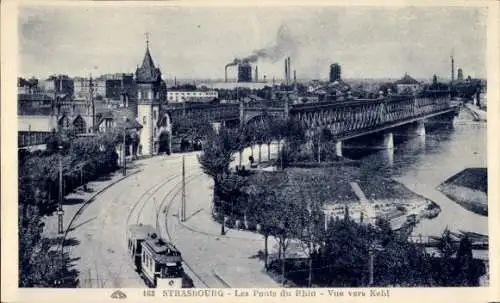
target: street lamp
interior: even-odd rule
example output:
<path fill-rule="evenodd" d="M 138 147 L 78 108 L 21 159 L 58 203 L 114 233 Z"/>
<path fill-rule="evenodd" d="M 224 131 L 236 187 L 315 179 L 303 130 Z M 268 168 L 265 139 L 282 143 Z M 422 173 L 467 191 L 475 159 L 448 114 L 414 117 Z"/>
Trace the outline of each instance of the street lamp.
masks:
<path fill-rule="evenodd" d="M 64 212 L 62 208 L 63 194 L 63 180 L 62 159 L 62 155 L 61 153 L 63 148 L 62 146 L 58 146 L 59 152 L 59 189 L 58 208 L 57 212 L 58 218 L 58 234 L 63 234 L 63 216 Z"/>
<path fill-rule="evenodd" d="M 126 127 L 127 117 L 124 116 L 124 121 L 123 138 L 123 144 L 122 148 L 123 160 L 123 172 L 122 170 L 123 176 L 126 176 L 126 150 L 125 152 L 126 146 Z"/>

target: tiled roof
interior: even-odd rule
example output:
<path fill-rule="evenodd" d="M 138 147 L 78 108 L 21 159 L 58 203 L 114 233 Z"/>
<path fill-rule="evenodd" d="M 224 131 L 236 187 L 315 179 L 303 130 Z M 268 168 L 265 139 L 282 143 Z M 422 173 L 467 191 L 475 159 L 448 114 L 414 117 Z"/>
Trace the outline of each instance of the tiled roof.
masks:
<path fill-rule="evenodd" d="M 96 124 L 99 125 L 106 119 L 110 119 L 114 121 L 117 128 L 123 128 L 125 123 L 127 124 L 124 126 L 128 129 L 140 129 L 143 127 L 140 123 L 135 120 L 135 114 L 131 109 L 127 108 L 119 108 L 99 113 L 99 117 Z M 126 122 L 125 122 L 124 118 L 126 118 Z"/>

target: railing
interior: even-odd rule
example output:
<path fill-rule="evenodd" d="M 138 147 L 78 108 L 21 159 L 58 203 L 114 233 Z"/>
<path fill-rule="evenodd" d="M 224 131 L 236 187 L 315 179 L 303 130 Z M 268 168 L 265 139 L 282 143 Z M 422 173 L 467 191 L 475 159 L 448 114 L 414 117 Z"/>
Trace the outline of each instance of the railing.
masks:
<path fill-rule="evenodd" d="M 18 148 L 44 144 L 47 137 L 50 136 L 51 132 L 29 131 L 19 131 L 18 134 Z"/>
<path fill-rule="evenodd" d="M 445 110 L 455 108 L 451 104 L 449 98 L 443 97 L 432 98 L 426 97 L 419 97 L 415 98 L 409 97 L 397 97 L 374 100 L 356 100 L 340 102 L 325 102 L 312 105 L 306 105 L 294 106 L 291 112 L 292 116 L 309 128 L 327 127 L 334 135 L 344 134 L 386 125 L 394 124 Z"/>
<path fill-rule="evenodd" d="M 303 123 L 309 128 L 320 126 L 327 126 L 334 135 L 343 133 L 368 129 L 382 125 L 392 124 L 430 114 L 454 107 L 447 96 L 435 95 L 428 97 L 398 96 L 392 96 L 382 99 L 359 99 L 336 102 L 318 102 L 320 103 L 290 105 L 290 115 Z M 173 121 L 180 119 L 196 119 L 221 120 L 239 118 L 240 104 L 213 104 L 185 103 L 187 104 L 172 105 L 167 107 Z M 249 102 L 243 105 L 243 111 L 265 111 L 275 109 L 284 110 L 285 105 L 282 101 L 264 102 Z"/>

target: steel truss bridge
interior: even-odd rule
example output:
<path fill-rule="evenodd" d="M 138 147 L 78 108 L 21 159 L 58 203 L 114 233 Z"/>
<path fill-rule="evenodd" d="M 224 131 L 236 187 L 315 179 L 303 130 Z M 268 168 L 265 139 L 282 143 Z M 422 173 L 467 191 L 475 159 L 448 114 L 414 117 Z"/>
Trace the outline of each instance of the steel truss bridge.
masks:
<path fill-rule="evenodd" d="M 335 139 L 340 141 L 362 136 L 377 132 L 386 131 L 403 125 L 430 119 L 446 122 L 452 121 L 454 116 L 458 114 L 460 104 L 451 100 L 449 94 L 443 93 L 435 93 L 424 97 L 404 96 L 391 96 L 384 98 L 315 103 L 290 105 L 286 102 L 265 102 L 230 104 L 186 104 L 178 106 L 167 106 L 173 124 L 184 119 L 202 119 L 214 122 L 240 124 L 252 124 L 262 119 L 283 118 L 289 118 L 300 122 L 306 129 L 308 134 L 312 135 L 326 128 L 332 133 Z"/>

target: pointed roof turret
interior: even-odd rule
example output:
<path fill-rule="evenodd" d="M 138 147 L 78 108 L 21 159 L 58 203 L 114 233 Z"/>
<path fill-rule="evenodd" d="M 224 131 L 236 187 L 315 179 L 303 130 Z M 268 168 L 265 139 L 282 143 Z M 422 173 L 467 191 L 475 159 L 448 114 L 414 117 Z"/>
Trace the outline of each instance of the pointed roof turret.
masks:
<path fill-rule="evenodd" d="M 136 72 L 136 76 L 137 82 L 155 82 L 161 79 L 161 73 L 159 69 L 155 67 L 153 60 L 150 53 L 149 46 L 149 42 L 147 39 L 146 44 L 146 52 L 141 66 L 137 68 Z"/>

